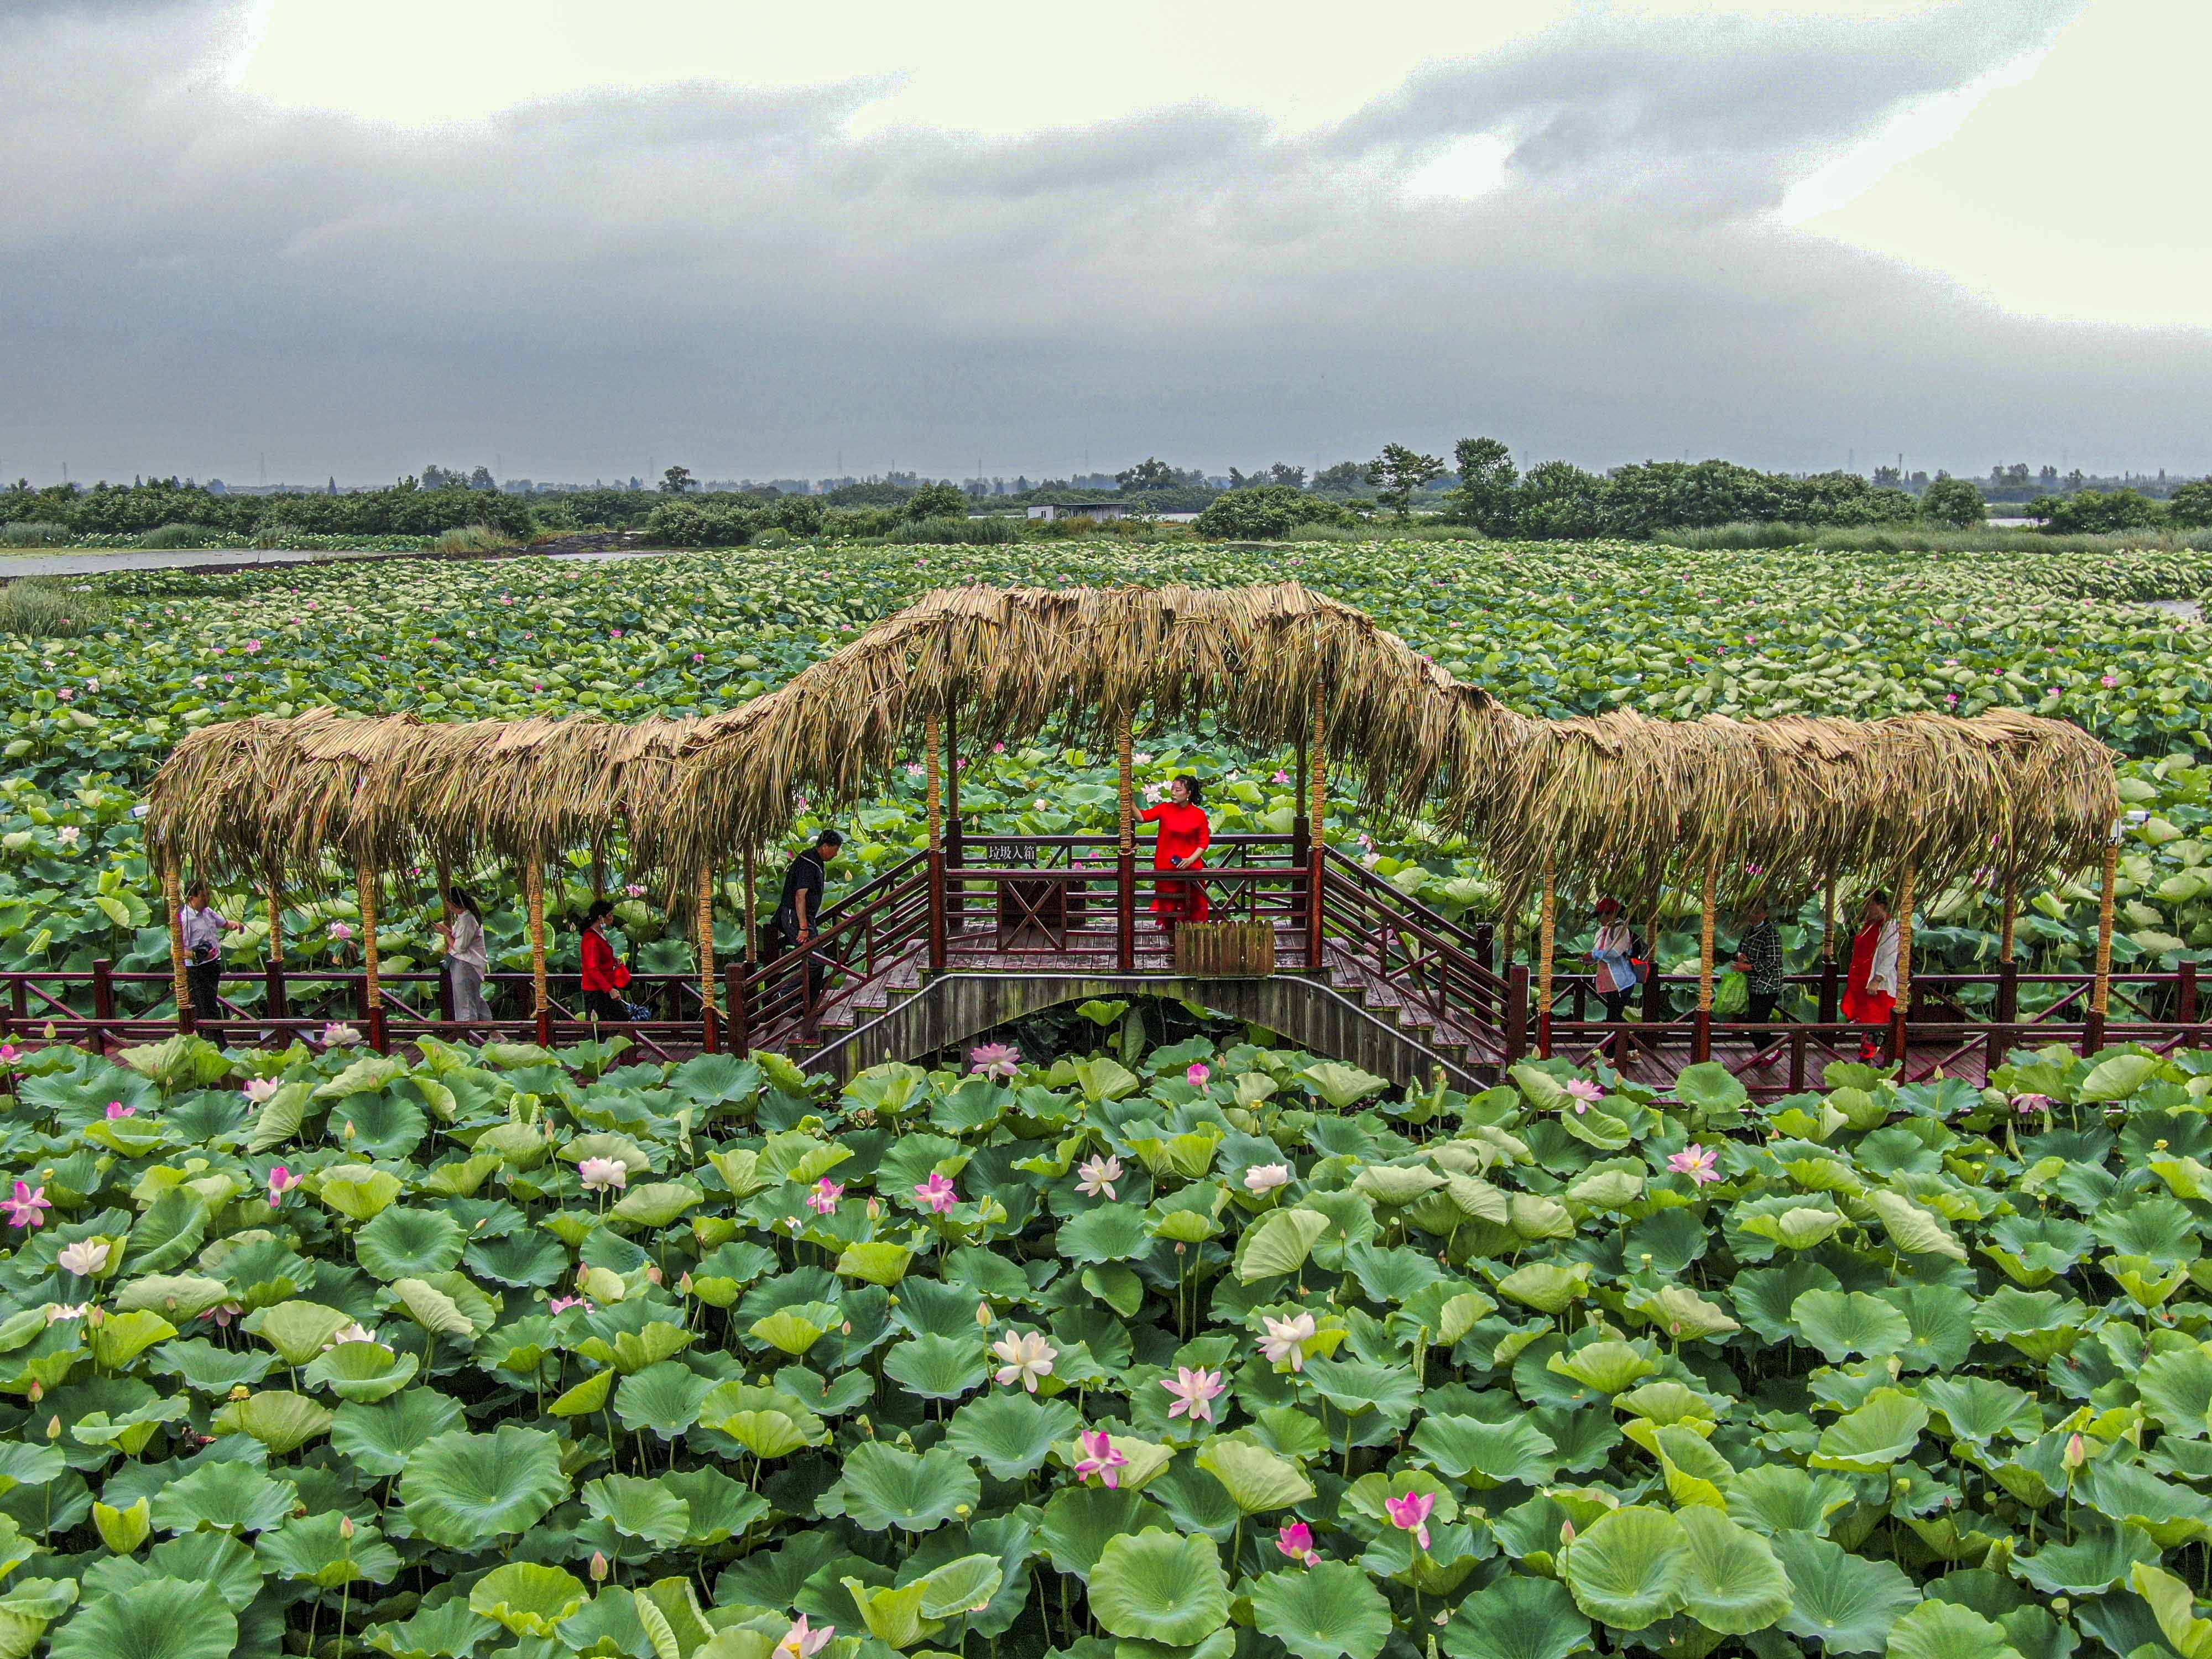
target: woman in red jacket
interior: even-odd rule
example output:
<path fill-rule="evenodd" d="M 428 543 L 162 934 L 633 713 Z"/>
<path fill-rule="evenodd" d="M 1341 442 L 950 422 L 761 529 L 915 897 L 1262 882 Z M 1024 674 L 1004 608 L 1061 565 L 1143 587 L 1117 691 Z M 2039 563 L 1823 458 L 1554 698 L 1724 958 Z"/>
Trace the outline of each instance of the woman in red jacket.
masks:
<path fill-rule="evenodd" d="M 1202 806 L 1201 787 L 1195 778 L 1179 775 L 1170 783 L 1170 799 L 1141 812 L 1139 820 L 1158 824 L 1155 869 L 1204 869 L 1200 854 L 1211 842 L 1210 821 Z M 1158 879 L 1151 909 L 1170 933 L 1180 921 L 1206 920 L 1211 911 L 1203 879 Z"/>
<path fill-rule="evenodd" d="M 596 1019 L 628 1020 L 635 1017 L 626 1000 L 620 994 L 630 981 L 630 971 L 605 939 L 603 927 L 613 907 L 608 899 L 596 899 L 586 913 L 580 942 L 583 999 L 586 1012 Z"/>

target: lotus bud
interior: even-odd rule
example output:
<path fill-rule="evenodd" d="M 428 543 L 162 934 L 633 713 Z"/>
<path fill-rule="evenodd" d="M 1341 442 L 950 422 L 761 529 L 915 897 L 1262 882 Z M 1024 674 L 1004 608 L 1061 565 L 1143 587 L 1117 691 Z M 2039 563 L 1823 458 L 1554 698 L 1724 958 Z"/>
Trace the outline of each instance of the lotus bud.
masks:
<path fill-rule="evenodd" d="M 847 1320 L 842 1322 L 840 1327 L 841 1334 L 848 1336 L 852 1334 L 853 1328 L 850 1321 Z"/>
<path fill-rule="evenodd" d="M 109 1316 L 106 1310 L 95 1304 L 88 1309 L 85 1319 L 87 1328 L 96 1330 L 106 1323 Z"/>
<path fill-rule="evenodd" d="M 2088 1459 L 2085 1443 L 2081 1434 L 2076 1432 L 2069 1436 L 2064 1450 L 2063 1461 L 2065 1468 L 2070 1470 L 2078 1469 L 2084 1466 Z"/>
<path fill-rule="evenodd" d="M 63 1424 L 58 1413 L 52 1416 L 46 1427 L 46 1435 L 50 1442 L 58 1440 L 63 1431 Z"/>
<path fill-rule="evenodd" d="M 234 1385 L 227 1398 L 233 1401 L 243 1401 L 250 1397 L 250 1389 L 244 1384 Z"/>
<path fill-rule="evenodd" d="M 993 1314 L 988 1302 L 979 1302 L 975 1314 L 975 1321 L 981 1328 L 988 1328 L 994 1322 Z"/>
<path fill-rule="evenodd" d="M 1563 1519 L 1561 1525 L 1561 1536 L 1560 1540 L 1563 1547 L 1572 1543 L 1576 1537 L 1576 1529 L 1571 1519 Z"/>
<path fill-rule="evenodd" d="M 662 1270 L 656 1265 L 648 1265 L 646 1271 L 648 1282 L 659 1286 L 664 1283 L 664 1275 Z"/>
<path fill-rule="evenodd" d="M 687 1271 L 680 1276 L 678 1287 L 681 1294 L 688 1297 L 693 1293 L 693 1282 L 691 1275 Z"/>
<path fill-rule="evenodd" d="M 1175 1248 L 1175 1254 L 1178 1256 L 1186 1255 L 1188 1247 L 1184 1242 L 1177 1242 Z"/>
<path fill-rule="evenodd" d="M 356 1528 L 349 1516 L 342 1514 L 340 1518 L 339 1531 L 342 1540 L 349 1540 L 355 1536 Z"/>
<path fill-rule="evenodd" d="M 1901 1376 L 1901 1359 L 1899 1356 L 1891 1355 L 1887 1362 L 1887 1370 L 1893 1382 Z"/>
<path fill-rule="evenodd" d="M 867 1200 L 866 1212 L 869 1219 L 872 1221 L 879 1218 L 883 1212 L 881 1202 L 878 1197 L 872 1196 Z"/>
<path fill-rule="evenodd" d="M 342 1139 L 349 1142 L 356 1138 L 357 1133 L 355 1123 L 349 1120 L 344 1124 Z"/>
<path fill-rule="evenodd" d="M 30 1382 L 27 1392 L 27 1398 L 31 1403 L 35 1404 L 42 1400 L 45 1391 L 44 1384 L 33 1378 Z"/>
<path fill-rule="evenodd" d="M 604 1583 L 608 1577 L 610 1570 L 607 1559 L 603 1552 L 595 1551 L 591 1559 L 589 1570 L 591 1578 L 594 1583 Z"/>

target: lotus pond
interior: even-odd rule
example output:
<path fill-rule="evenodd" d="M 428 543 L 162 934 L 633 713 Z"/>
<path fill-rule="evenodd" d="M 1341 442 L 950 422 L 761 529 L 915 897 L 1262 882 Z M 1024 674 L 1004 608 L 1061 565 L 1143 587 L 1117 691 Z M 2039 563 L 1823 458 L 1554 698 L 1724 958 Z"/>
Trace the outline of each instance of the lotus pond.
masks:
<path fill-rule="evenodd" d="M 2082 562 L 1936 554 L 1717 553 L 1612 544 L 1563 546 L 1411 543 L 1250 547 L 793 548 L 599 563 L 541 561 L 297 568 L 199 578 L 152 572 L 104 579 L 111 623 L 83 639 L 16 641 L 8 664 L 15 687 L 0 774 L 0 967 L 161 970 L 167 952 L 131 815 L 143 785 L 178 736 L 203 721 L 320 705 L 456 719 L 586 709 L 617 718 L 709 711 L 765 691 L 927 587 L 963 580 L 1235 582 L 1293 575 L 1361 606 L 1467 678 L 1528 712 L 1561 715 L 1631 702 L 1656 714 L 1850 714 L 2015 706 L 2079 720 L 2130 757 L 2123 790 L 2151 815 L 2132 830 L 2121 873 L 2120 965 L 2168 966 L 2212 945 L 2212 845 L 2201 837 L 2212 788 L 2212 688 L 2206 627 L 2136 601 L 2202 596 L 2208 567 L 2196 555 L 2145 552 Z M 1069 749 L 1046 733 L 1028 746 L 969 757 L 963 801 L 987 823 L 1046 833 L 1109 827 L 1115 801 L 1110 757 Z M 1219 828 L 1287 827 L 1292 811 L 1285 757 L 1235 752 L 1199 732 L 1143 733 L 1139 779 L 1156 792 L 1175 769 L 1206 777 Z M 1499 898 L 1464 845 L 1429 833 L 1381 837 L 1345 799 L 1329 833 L 1397 884 L 1455 916 L 1492 915 Z M 843 823 L 855 876 L 905 855 L 922 837 L 918 765 Z M 1964 890 L 1933 896 L 1916 939 L 1929 966 L 1985 964 L 1996 953 L 1994 895 Z M 2029 969 L 2084 965 L 2094 933 L 2091 895 L 2069 885 L 2033 897 L 2021 939 Z M 293 962 L 356 963 L 358 917 L 349 896 L 295 903 L 285 918 Z M 384 921 L 386 965 L 404 971 L 427 954 L 428 891 L 401 871 Z M 690 946 L 664 936 L 659 895 L 629 895 L 617 920 L 650 970 L 687 970 Z M 524 967 L 528 947 L 506 872 L 471 872 L 489 896 L 495 966 Z M 250 923 L 229 955 L 243 966 L 266 949 L 266 924 L 248 894 L 228 893 L 217 906 Z M 1684 896 L 1660 945 L 1668 963 L 1694 957 L 1693 902 Z M 1797 963 L 1818 950 L 1811 913 L 1783 930 Z M 725 954 L 740 939 L 734 887 L 718 910 Z M 555 915 L 586 896 L 580 853 Z"/>
<path fill-rule="evenodd" d="M 60 1048 L 18 1058 L 0 1136 L 9 1255 L 0 1264 L 0 1654 L 91 1659 L 379 1653 L 425 1659 L 890 1659 L 892 1653 L 1119 1659 L 1563 1659 L 1578 1650 L 2020 1659 L 2206 1653 L 2212 1624 L 2194 1599 L 2212 1560 L 2210 1056 L 2019 1054 L 1987 1093 L 1837 1066 L 1826 1089 L 1757 1114 L 1720 1067 L 1696 1068 L 1669 1107 L 1608 1075 L 1527 1065 L 1488 1092 L 1389 1095 L 1379 1078 L 1224 1033 L 1156 1048 L 1125 1008 L 1094 1004 L 1102 1050 L 1042 1065 L 995 1048 L 939 1070 L 885 1065 L 836 1092 L 775 1059 L 625 1064 L 623 1045 L 246 1054 L 181 1037 L 107 1061 Z"/>

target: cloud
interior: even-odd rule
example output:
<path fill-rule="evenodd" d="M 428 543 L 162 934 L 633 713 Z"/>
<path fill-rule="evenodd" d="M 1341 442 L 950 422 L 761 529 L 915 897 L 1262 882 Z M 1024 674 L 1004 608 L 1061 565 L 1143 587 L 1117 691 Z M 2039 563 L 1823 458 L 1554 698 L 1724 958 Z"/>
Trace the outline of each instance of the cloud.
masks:
<path fill-rule="evenodd" d="M 1469 61 L 1425 68 L 1341 123 L 1285 131 L 1255 112 L 1194 103 L 1091 125 L 1003 136 L 854 126 L 880 81 L 753 90 L 702 82 L 562 96 L 450 126 L 405 130 L 332 112 L 272 109 L 225 72 L 252 10 L 213 4 L 35 19 L 0 64 L 0 131 L 23 186 L 0 198 L 0 345 L 16 393 L 0 411 L 0 469 L 232 473 L 258 448 L 286 476 L 377 478 L 443 458 L 503 459 L 510 473 L 588 479 L 678 459 L 714 477 L 917 466 L 939 474 L 1119 465 L 1151 451 L 1211 465 L 1370 453 L 1387 437 L 1439 447 L 1474 429 L 1593 464 L 1686 451 L 1796 467 L 1893 454 L 1961 469 L 2069 447 L 2075 459 L 2212 466 L 2187 410 L 2212 361 L 2204 334 L 2106 332 L 2002 316 L 1942 280 L 1785 226 L 1775 211 L 1794 181 L 1923 100 L 2039 46 L 2074 5 L 1960 4 L 1896 19 L 1708 24 L 1587 17 Z M 1492 170 L 1472 200 L 1407 190 L 1473 139 L 1488 143 Z"/>

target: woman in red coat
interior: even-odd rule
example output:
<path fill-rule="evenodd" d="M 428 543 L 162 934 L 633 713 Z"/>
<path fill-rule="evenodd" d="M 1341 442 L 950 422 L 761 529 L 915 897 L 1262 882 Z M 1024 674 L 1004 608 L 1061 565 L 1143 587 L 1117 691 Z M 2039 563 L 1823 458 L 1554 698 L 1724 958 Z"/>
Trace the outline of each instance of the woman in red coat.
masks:
<path fill-rule="evenodd" d="M 583 1000 L 588 1014 L 599 1019 L 627 1020 L 633 1017 L 626 999 L 621 994 L 630 981 L 629 969 L 615 952 L 604 933 L 604 923 L 613 909 L 611 902 L 603 898 L 594 901 L 586 914 L 580 942 Z"/>
<path fill-rule="evenodd" d="M 1200 787 L 1195 778 L 1178 776 L 1170 783 L 1170 799 L 1140 813 L 1141 821 L 1158 824 L 1155 869 L 1203 869 L 1201 853 L 1211 842 L 1210 820 L 1202 807 Z M 1151 908 L 1170 932 L 1182 921 L 1206 921 L 1211 910 L 1203 880 L 1164 878 L 1158 881 Z"/>

